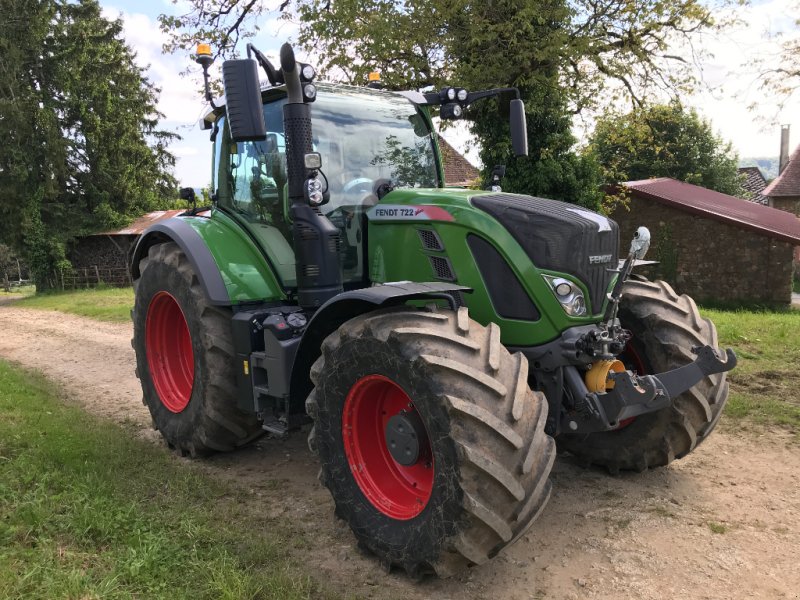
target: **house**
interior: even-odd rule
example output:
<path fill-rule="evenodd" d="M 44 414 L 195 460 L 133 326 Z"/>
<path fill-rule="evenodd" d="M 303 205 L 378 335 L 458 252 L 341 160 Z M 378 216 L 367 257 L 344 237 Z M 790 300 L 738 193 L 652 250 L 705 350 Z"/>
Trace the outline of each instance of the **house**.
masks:
<path fill-rule="evenodd" d="M 127 285 L 131 282 L 128 274 L 129 262 L 136 243 L 142 232 L 156 222 L 167 219 L 184 212 L 184 208 L 179 210 L 157 211 L 149 213 L 137 219 L 127 227 L 117 230 L 103 232 L 78 238 L 70 249 L 68 256 L 73 268 L 69 276 L 73 281 L 72 286 L 93 285 L 101 282 L 112 285 Z"/>
<path fill-rule="evenodd" d="M 800 220 L 782 211 L 694 185 L 667 178 L 648 179 L 621 184 L 629 191 L 629 207 L 618 207 L 611 216 L 620 224 L 621 255 L 627 255 L 629 241 L 638 226 L 647 226 L 653 235 L 648 259 L 660 261 L 653 274 L 670 282 L 679 293 L 685 293 L 702 302 L 789 304 L 791 300 L 794 246 L 800 246 Z"/>
<path fill-rule="evenodd" d="M 800 145 L 789 158 L 781 161 L 781 170 L 779 176 L 764 189 L 763 194 L 769 198 L 769 206 L 778 209 L 790 212 L 800 217 Z"/>
<path fill-rule="evenodd" d="M 738 172 L 742 180 L 742 186 L 745 192 L 744 199 L 764 205 L 768 205 L 769 199 L 763 195 L 763 191 L 767 186 L 767 182 L 759 167 L 739 167 Z"/>
<path fill-rule="evenodd" d="M 468 187 L 475 184 L 480 177 L 480 171 L 474 166 L 441 136 L 438 136 L 438 142 L 444 164 L 445 181 L 445 185 L 451 187 Z"/>

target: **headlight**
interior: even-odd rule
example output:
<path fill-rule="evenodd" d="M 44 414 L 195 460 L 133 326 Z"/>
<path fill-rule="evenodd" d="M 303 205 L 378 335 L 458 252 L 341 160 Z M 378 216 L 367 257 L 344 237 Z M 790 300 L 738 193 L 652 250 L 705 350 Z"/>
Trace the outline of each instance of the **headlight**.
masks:
<path fill-rule="evenodd" d="M 547 281 L 557 299 L 566 313 L 571 316 L 584 316 L 587 312 L 586 302 L 582 290 L 573 282 L 564 278 L 544 275 L 545 280 Z"/>

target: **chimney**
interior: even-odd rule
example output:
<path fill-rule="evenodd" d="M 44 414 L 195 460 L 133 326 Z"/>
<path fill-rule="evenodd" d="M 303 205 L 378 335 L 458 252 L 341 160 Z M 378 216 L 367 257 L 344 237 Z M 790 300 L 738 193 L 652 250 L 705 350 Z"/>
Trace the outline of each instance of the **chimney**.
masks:
<path fill-rule="evenodd" d="M 785 168 L 789 160 L 789 139 L 790 125 L 781 125 L 781 137 L 779 161 L 779 169 L 778 174 L 780 175 Z"/>

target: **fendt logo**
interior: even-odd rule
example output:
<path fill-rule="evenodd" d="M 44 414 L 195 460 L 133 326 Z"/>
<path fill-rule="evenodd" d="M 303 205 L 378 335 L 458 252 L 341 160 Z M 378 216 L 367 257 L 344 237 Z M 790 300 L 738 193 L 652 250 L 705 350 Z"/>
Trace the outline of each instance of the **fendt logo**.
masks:
<path fill-rule="evenodd" d="M 607 263 L 612 261 L 612 254 L 606 254 L 602 255 L 589 255 L 589 264 L 600 264 Z"/>

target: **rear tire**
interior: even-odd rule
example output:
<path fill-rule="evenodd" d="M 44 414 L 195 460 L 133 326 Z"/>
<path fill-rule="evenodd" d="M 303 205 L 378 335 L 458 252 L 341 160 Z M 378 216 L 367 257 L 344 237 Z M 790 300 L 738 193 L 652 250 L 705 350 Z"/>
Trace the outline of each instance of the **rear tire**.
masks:
<path fill-rule="evenodd" d="M 236 381 L 230 310 L 209 304 L 187 257 L 175 243 L 164 243 L 150 247 L 147 257 L 140 262 L 140 277 L 135 284 L 136 294 L 133 312 L 134 334 L 132 344 L 136 352 L 137 372 L 143 391 L 143 401 L 150 411 L 154 426 L 162 434 L 168 445 L 182 455 L 200 456 L 216 451 L 229 451 L 257 437 L 263 432 L 256 416 L 239 410 L 235 395 Z M 174 342 L 174 338 L 182 336 L 186 336 L 184 344 Z"/>
<path fill-rule="evenodd" d="M 716 426 L 728 397 L 727 373 L 718 373 L 705 378 L 693 388 L 674 399 L 672 406 L 638 417 L 618 430 L 585 434 L 563 434 L 558 437 L 559 448 L 567 450 L 585 463 L 606 466 L 612 474 L 624 470 L 643 471 L 648 468 L 663 466 L 690 453 L 707 437 Z M 672 370 L 693 361 L 692 347 L 710 345 L 717 349 L 718 342 L 716 328 L 709 319 L 701 317 L 695 303 L 689 296 L 676 294 L 670 285 L 663 281 L 633 281 L 625 282 L 619 313 L 621 325 L 632 332 L 633 338 L 629 343 L 637 360 L 646 371 L 651 374 Z"/>
<path fill-rule="evenodd" d="M 336 506 L 336 514 L 347 521 L 362 547 L 374 553 L 385 567 L 399 566 L 415 578 L 431 572 L 445 577 L 474 564 L 484 563 L 526 531 L 545 505 L 552 488 L 548 478 L 555 454 L 554 440 L 543 432 L 548 406 L 543 394 L 528 389 L 526 359 L 520 352 L 512 356 L 500 342 L 500 329 L 493 323 L 487 329 L 470 319 L 464 307 L 457 312 L 417 311 L 404 307 L 376 311 L 351 319 L 323 342 L 322 355 L 312 367 L 311 377 L 316 386 L 305 404 L 315 422 L 308 444 L 321 460 L 321 482 L 329 488 Z M 406 467 L 388 457 L 386 440 L 381 434 L 392 414 L 381 413 L 381 407 L 390 407 L 397 397 L 406 399 L 394 406 L 405 406 L 423 422 L 421 455 L 431 459 Z M 354 454 L 354 439 L 363 454 Z M 384 463 L 372 460 L 384 452 Z"/>

